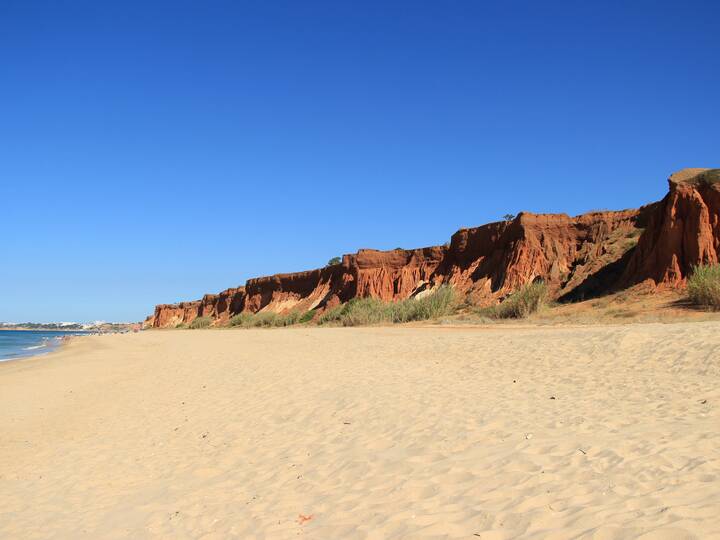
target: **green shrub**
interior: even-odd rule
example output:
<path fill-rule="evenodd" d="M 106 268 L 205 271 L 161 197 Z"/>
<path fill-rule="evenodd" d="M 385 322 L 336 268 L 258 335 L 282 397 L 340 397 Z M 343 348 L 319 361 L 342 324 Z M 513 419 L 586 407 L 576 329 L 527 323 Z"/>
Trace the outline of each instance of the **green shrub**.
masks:
<path fill-rule="evenodd" d="M 180 323 L 175 326 L 175 329 L 183 329 L 187 328 L 187 324 L 183 323 Z"/>
<path fill-rule="evenodd" d="M 322 315 L 319 320 L 319 324 L 338 323 L 344 326 L 356 326 L 374 324 L 390 321 L 391 317 L 388 307 L 389 305 L 375 298 L 355 298 L 342 305 L 332 309 Z"/>
<path fill-rule="evenodd" d="M 292 311 L 278 317 L 275 322 L 275 326 L 291 326 L 299 323 L 302 315 L 300 311 Z"/>
<path fill-rule="evenodd" d="M 694 268 L 692 275 L 689 276 L 687 282 L 687 297 L 694 304 L 707 307 L 714 310 L 720 310 L 720 264 L 715 264 L 711 265 L 701 265 Z"/>
<path fill-rule="evenodd" d="M 274 326 L 290 326 L 305 323 L 311 321 L 314 316 L 314 311 L 309 311 L 303 312 L 295 310 L 296 311 L 291 311 L 283 315 L 278 315 L 274 321 Z"/>
<path fill-rule="evenodd" d="M 478 310 L 479 314 L 493 318 L 501 319 L 514 318 L 525 318 L 534 313 L 546 302 L 547 296 L 547 286 L 541 282 L 537 282 L 525 286 L 513 293 L 497 306 Z"/>
<path fill-rule="evenodd" d="M 250 313 L 245 312 L 234 316 L 230 320 L 230 325 L 234 327 L 262 327 L 273 326 L 278 315 L 272 312 Z"/>
<path fill-rule="evenodd" d="M 315 315 L 315 313 L 313 310 L 309 310 L 302 314 L 298 322 L 302 324 L 307 323 L 312 321 Z"/>
<path fill-rule="evenodd" d="M 701 186 L 709 186 L 720 182 L 720 169 L 711 169 L 698 174 L 693 180 L 694 183 Z"/>
<path fill-rule="evenodd" d="M 310 311 L 304 313 L 299 311 L 292 311 L 283 315 L 272 312 L 260 312 L 255 314 L 247 313 L 241 313 L 235 316 L 230 319 L 230 326 L 237 327 L 284 327 L 307 322 L 313 319 L 314 312 Z"/>
<path fill-rule="evenodd" d="M 190 329 L 200 329 L 209 327 L 213 321 L 210 317 L 198 317 L 191 322 L 189 326 Z"/>
<path fill-rule="evenodd" d="M 229 321 L 229 325 L 232 327 L 243 326 L 248 326 L 251 319 L 252 321 L 253 315 L 250 313 L 243 312 L 233 316 Z"/>
<path fill-rule="evenodd" d="M 275 326 L 277 321 L 278 315 L 273 312 L 260 312 L 253 315 L 253 317 L 249 322 L 249 326 L 254 327 L 270 327 Z"/>
<path fill-rule="evenodd" d="M 327 324 L 336 322 L 340 321 L 343 312 L 347 304 L 341 304 L 322 313 L 318 319 L 318 324 Z"/>
<path fill-rule="evenodd" d="M 428 320 L 451 314 L 457 306 L 458 302 L 457 295 L 454 289 L 451 286 L 443 285 L 434 291 L 421 298 L 413 298 L 402 301 L 392 305 L 393 322 L 399 323 L 422 320 Z"/>
<path fill-rule="evenodd" d="M 394 303 L 386 303 L 374 298 L 355 298 L 322 314 L 318 320 L 318 324 L 339 324 L 343 326 L 358 326 L 385 323 L 400 323 L 421 320 L 426 320 L 449 314 L 454 310 L 457 304 L 456 292 L 449 286 L 442 286 L 422 298 L 412 298 Z"/>
<path fill-rule="evenodd" d="M 457 305 L 457 295 L 452 287 L 444 285 L 421 298 L 413 298 L 394 303 L 386 303 L 374 298 L 356 298 L 323 313 L 317 319 L 318 325 L 335 324 L 345 326 L 359 326 L 383 323 L 399 323 L 437 318 L 452 313 Z M 245 313 L 237 314 L 229 320 L 230 326 L 253 327 L 282 327 L 308 323 L 314 319 L 316 312 L 312 310 L 304 312 L 295 310 L 282 315 L 271 312 L 262 312 L 254 314 Z"/>

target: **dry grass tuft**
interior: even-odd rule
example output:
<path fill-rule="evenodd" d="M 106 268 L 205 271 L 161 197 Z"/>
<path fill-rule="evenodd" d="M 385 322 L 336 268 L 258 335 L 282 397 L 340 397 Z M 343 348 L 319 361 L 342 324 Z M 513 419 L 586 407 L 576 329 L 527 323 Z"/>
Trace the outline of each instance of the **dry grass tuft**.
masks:
<path fill-rule="evenodd" d="M 457 296 L 455 291 L 451 286 L 443 285 L 431 293 L 421 298 L 412 298 L 393 303 L 387 303 L 374 298 L 358 298 L 336 307 L 321 315 L 318 320 L 318 324 L 338 324 L 344 326 L 360 326 L 384 323 L 402 323 L 423 320 L 429 320 L 448 315 L 454 312 L 457 306 Z"/>
<path fill-rule="evenodd" d="M 706 307 L 715 310 L 720 310 L 720 264 L 714 264 L 712 265 L 702 265 L 695 267 L 692 274 L 687 281 L 687 298 L 694 304 Z"/>
<path fill-rule="evenodd" d="M 547 302 L 547 286 L 541 282 L 527 285 L 509 296 L 499 305 L 481 309 L 477 311 L 478 314 L 496 319 L 525 318 L 539 310 Z"/>
<path fill-rule="evenodd" d="M 209 317 L 198 317 L 191 322 L 189 326 L 190 329 L 201 329 L 208 328 L 212 324 L 213 320 Z"/>
<path fill-rule="evenodd" d="M 306 312 L 292 311 L 283 315 L 272 312 L 262 312 L 254 314 L 248 313 L 241 313 L 234 316 L 230 319 L 229 324 L 232 327 L 282 327 L 309 322 L 313 317 L 314 313 L 311 311 Z"/>

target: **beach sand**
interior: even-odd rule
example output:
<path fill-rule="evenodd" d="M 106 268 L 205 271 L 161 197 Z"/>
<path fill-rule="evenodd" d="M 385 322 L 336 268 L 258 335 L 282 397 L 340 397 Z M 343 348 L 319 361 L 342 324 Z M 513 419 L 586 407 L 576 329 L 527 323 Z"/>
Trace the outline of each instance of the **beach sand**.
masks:
<path fill-rule="evenodd" d="M 80 338 L 52 355 L 0 364 L 0 539 L 85 538 L 352 539 L 429 538 L 504 539 L 524 538 L 659 539 L 720 538 L 720 322 L 571 327 L 420 328 L 415 327 L 254 330 L 160 331 Z"/>

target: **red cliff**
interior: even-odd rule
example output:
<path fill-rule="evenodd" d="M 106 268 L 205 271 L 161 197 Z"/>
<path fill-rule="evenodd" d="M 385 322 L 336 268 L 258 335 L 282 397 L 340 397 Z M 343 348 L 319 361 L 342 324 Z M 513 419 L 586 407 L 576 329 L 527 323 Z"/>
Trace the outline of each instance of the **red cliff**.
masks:
<path fill-rule="evenodd" d="M 540 214 L 522 213 L 512 220 L 458 230 L 447 245 L 408 250 L 379 251 L 366 249 L 344 256 L 341 263 L 314 270 L 249 279 L 245 286 L 227 290 L 215 295 L 207 295 L 198 301 L 159 305 L 145 323 L 155 327 L 173 327 L 201 316 L 210 317 L 221 323 L 240 312 L 308 310 L 323 310 L 356 297 L 375 297 L 387 301 L 405 299 L 425 289 L 447 282 L 478 303 L 493 303 L 520 287 L 535 280 L 543 280 L 548 284 L 554 297 L 564 301 L 582 299 L 650 279 L 658 284 L 680 285 L 694 265 L 718 261 L 720 232 L 720 170 L 687 169 L 671 176 L 669 193 L 662 201 L 634 210 L 593 212 L 574 217 L 563 214 Z"/>
<path fill-rule="evenodd" d="M 677 285 L 682 284 L 695 265 L 718 263 L 720 238 L 720 169 L 685 169 L 669 177 L 669 192 L 650 217 L 650 222 L 625 270 L 623 285 L 630 285 L 645 280 L 651 280 L 658 284 Z"/>

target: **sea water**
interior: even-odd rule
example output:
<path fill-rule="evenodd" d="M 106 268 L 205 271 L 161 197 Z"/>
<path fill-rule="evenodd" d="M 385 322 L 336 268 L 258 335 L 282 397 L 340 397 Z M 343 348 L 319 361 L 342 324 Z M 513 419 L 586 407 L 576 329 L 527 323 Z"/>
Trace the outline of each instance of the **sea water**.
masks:
<path fill-rule="evenodd" d="M 60 345 L 63 337 L 75 334 L 79 334 L 82 332 L 65 332 L 33 330 L 24 331 L 8 330 L 2 330 L 0 333 L 0 361 L 10 360 L 26 356 L 30 356 L 49 352 Z"/>

